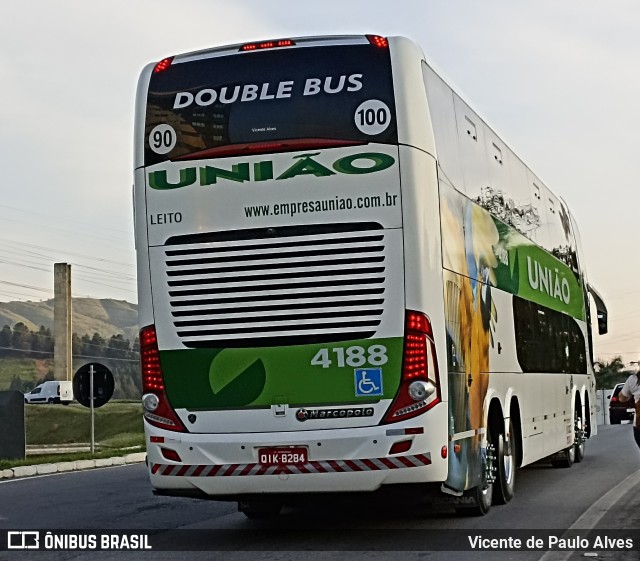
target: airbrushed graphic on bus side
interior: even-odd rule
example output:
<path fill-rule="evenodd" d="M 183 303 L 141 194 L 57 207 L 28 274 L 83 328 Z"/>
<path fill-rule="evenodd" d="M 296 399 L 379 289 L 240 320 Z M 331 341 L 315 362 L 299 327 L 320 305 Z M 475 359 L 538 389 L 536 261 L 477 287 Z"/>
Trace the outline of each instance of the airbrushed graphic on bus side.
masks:
<path fill-rule="evenodd" d="M 447 186 L 441 186 L 440 196 L 445 296 L 445 316 L 448 350 L 449 416 L 453 433 L 472 433 L 472 437 L 461 440 L 449 459 L 449 471 L 446 484 L 453 489 L 466 489 L 478 484 L 487 459 L 482 447 L 482 433 L 485 429 L 485 401 L 495 367 L 491 362 L 492 350 L 496 345 L 495 335 L 501 322 L 514 320 L 498 313 L 495 295 L 501 291 L 565 314 L 584 322 L 583 288 L 579 277 L 567 264 L 530 241 L 513 227 L 498 219 L 480 205 Z"/>
<path fill-rule="evenodd" d="M 485 209 L 454 190 L 443 190 L 441 195 L 444 260 L 444 268 L 469 278 L 474 291 L 482 290 L 483 285 L 494 287 L 560 312 L 566 313 L 579 320 L 585 321 L 582 281 L 567 263 L 532 242 L 514 228 L 493 216 Z M 470 255 L 476 253 L 482 249 L 476 264 Z M 555 253 L 562 256 L 564 248 L 558 248 Z"/>
<path fill-rule="evenodd" d="M 395 164 L 395 159 L 389 154 L 370 152 L 352 154 L 338 158 L 332 164 L 332 169 L 313 158 L 321 154 L 319 152 L 292 156 L 293 161 L 287 168 L 274 173 L 274 160 L 264 160 L 249 162 L 234 163 L 229 167 L 207 165 L 199 166 L 182 167 L 177 170 L 179 177 L 178 182 L 173 182 L 168 179 L 167 170 L 150 171 L 148 175 L 149 185 L 152 189 L 161 190 L 168 190 L 186 187 L 197 183 L 201 186 L 216 185 L 220 179 L 237 183 L 292 179 L 300 176 L 311 175 L 318 177 L 327 177 L 339 174 L 354 174 L 358 175 L 378 172 L 387 169 Z"/>

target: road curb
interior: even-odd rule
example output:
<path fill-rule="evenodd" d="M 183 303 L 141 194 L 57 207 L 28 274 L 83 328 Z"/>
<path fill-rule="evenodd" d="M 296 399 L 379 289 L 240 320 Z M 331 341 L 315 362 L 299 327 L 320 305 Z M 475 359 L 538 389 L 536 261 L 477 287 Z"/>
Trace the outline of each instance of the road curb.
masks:
<path fill-rule="evenodd" d="M 145 452 L 133 453 L 120 457 L 115 457 L 91 460 L 80 460 L 68 462 L 51 463 L 26 466 L 20 466 L 10 469 L 0 470 L 0 482 L 15 479 L 22 479 L 39 475 L 46 475 L 99 468 L 105 467 L 120 466 L 145 462 L 147 457 Z"/>

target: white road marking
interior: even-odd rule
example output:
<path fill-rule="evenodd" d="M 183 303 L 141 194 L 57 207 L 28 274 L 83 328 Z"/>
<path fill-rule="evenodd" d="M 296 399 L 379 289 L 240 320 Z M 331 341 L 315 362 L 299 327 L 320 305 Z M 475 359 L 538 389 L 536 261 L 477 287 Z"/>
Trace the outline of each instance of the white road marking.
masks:
<path fill-rule="evenodd" d="M 613 505 L 640 483 L 640 470 L 631 474 L 594 503 L 590 508 L 585 511 L 567 531 L 568 532 L 579 530 L 592 530 Z M 548 551 L 541 557 L 539 561 L 566 561 L 575 553 L 574 549 L 569 551 Z"/>

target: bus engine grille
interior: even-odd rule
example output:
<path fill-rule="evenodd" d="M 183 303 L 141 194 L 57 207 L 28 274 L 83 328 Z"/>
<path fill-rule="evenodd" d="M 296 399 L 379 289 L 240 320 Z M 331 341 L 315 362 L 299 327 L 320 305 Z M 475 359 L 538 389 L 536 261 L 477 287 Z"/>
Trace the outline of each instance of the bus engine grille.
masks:
<path fill-rule="evenodd" d="M 387 289 L 385 232 L 378 223 L 358 223 L 266 228 L 227 232 L 178 236 L 169 239 L 164 247 L 170 310 L 176 334 L 184 346 L 191 348 L 296 345 L 369 338 L 373 336 L 381 322 Z"/>

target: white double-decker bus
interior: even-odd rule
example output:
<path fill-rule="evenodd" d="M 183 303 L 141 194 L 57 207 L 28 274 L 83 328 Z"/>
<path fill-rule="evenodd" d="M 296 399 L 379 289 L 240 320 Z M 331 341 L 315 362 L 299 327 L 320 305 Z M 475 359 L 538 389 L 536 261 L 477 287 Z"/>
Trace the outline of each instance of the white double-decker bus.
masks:
<path fill-rule="evenodd" d="M 586 279 L 577 229 L 567 207 L 429 65 L 420 49 L 407 38 L 362 35 L 288 39 L 222 47 L 168 58 L 142 70 L 136 102 L 134 191 L 145 428 L 151 484 L 157 494 L 236 500 L 247 517 L 273 516 L 286 504 L 312 493 L 374 491 L 384 485 L 430 483 L 457 507 L 481 514 L 513 497 L 517 468 L 547 457 L 564 468 L 583 459 L 585 440 L 596 431 L 589 296 L 592 292 L 601 332 L 606 332 L 606 308 Z"/>

